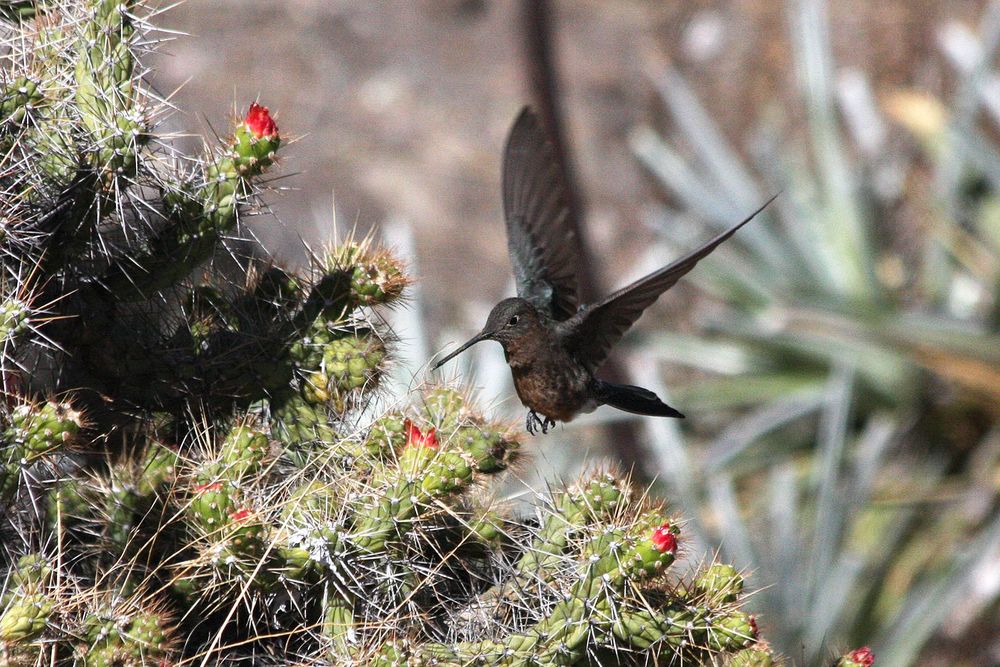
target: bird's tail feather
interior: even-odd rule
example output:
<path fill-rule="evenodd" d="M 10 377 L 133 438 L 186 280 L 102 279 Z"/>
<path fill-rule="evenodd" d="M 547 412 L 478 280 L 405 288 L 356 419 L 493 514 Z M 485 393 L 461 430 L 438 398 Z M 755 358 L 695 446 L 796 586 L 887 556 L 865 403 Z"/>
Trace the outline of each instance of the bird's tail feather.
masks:
<path fill-rule="evenodd" d="M 603 403 L 627 412 L 643 415 L 684 418 L 683 414 L 662 402 L 652 391 L 636 386 L 615 384 L 598 380 L 596 393 L 599 400 Z"/>

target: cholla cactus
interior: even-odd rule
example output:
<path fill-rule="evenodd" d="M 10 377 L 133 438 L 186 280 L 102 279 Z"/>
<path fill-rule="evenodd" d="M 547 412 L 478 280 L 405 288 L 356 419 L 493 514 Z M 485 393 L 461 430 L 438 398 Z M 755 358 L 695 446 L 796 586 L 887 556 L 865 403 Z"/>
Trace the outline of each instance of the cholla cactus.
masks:
<path fill-rule="evenodd" d="M 134 47 L 154 41 L 143 3 L 136 0 L 56 0 L 6 6 L 0 132 L 6 162 L 1 172 L 3 290 L 0 300 L 5 406 L 0 412 L 0 492 L 4 503 L 0 643 L 4 664 L 146 665 L 198 660 L 211 663 L 412 665 L 653 663 L 710 661 L 725 653 L 755 665 L 772 658 L 757 638 L 755 620 L 740 610 L 742 579 L 733 569 L 714 565 L 684 584 L 670 573 L 682 541 L 680 523 L 613 473 L 596 475 L 540 498 L 535 519 L 522 520 L 484 491 L 518 459 L 518 440 L 507 425 L 484 418 L 466 396 L 453 388 L 432 387 L 378 415 L 380 380 L 392 356 L 393 338 L 370 309 L 398 301 L 408 281 L 400 261 L 368 240 L 331 248 L 305 277 L 247 259 L 245 277 L 227 280 L 212 273 L 210 260 L 254 209 L 258 177 L 274 165 L 282 136 L 267 108 L 254 103 L 223 141 L 199 159 L 181 159 L 156 132 L 156 99 L 147 92 Z"/>

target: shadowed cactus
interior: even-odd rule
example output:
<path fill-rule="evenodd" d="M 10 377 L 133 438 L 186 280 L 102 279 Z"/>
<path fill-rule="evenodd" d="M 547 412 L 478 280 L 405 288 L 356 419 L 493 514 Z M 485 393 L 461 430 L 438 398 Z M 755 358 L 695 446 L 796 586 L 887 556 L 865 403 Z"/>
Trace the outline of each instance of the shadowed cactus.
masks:
<path fill-rule="evenodd" d="M 183 158 L 155 130 L 159 107 L 143 79 L 135 48 L 156 41 L 144 2 L 119 0 L 54 0 L 5 6 L 1 139 L 3 143 L 0 325 L 5 401 L 0 414 L 0 489 L 4 501 L 0 646 L 5 664 L 113 666 L 202 662 L 211 664 L 534 665 L 709 663 L 728 653 L 765 665 L 753 618 L 739 610 L 742 580 L 734 569 L 714 565 L 684 584 L 670 573 L 683 535 L 677 521 L 615 474 L 600 473 L 538 498 L 536 519 L 525 519 L 485 492 L 493 479 L 508 472 L 520 451 L 509 426 L 484 418 L 460 390 L 426 387 L 409 400 L 374 401 L 393 351 L 392 335 L 370 309 L 400 301 L 408 281 L 400 261 L 368 240 L 348 242 L 325 252 L 309 275 L 297 276 L 225 246 L 255 208 L 260 176 L 274 165 L 282 136 L 267 109 L 256 103 L 203 158 Z M 210 260 L 227 252 L 238 260 L 223 273 Z"/>

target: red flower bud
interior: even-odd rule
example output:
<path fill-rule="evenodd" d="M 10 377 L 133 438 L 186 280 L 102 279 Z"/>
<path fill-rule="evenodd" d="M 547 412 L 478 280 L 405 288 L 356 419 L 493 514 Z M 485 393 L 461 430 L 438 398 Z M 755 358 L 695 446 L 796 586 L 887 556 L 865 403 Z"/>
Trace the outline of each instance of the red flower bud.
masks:
<path fill-rule="evenodd" d="M 277 136 L 278 132 L 278 127 L 270 115 L 267 107 L 263 107 L 255 102 L 252 103 L 244 121 L 248 130 L 257 138 L 272 138 Z"/>
<path fill-rule="evenodd" d="M 750 626 L 751 630 L 751 636 L 756 640 L 759 636 L 759 630 L 756 619 L 756 615 L 751 615 L 749 621 Z"/>
<path fill-rule="evenodd" d="M 234 511 L 229 514 L 230 519 L 235 522 L 239 523 L 244 521 L 251 516 L 252 513 L 250 509 L 245 508 Z"/>
<path fill-rule="evenodd" d="M 675 535 L 670 529 L 671 527 L 669 522 L 666 522 L 654 530 L 651 538 L 654 548 L 663 553 L 675 553 L 677 546 L 677 540 Z"/>
<path fill-rule="evenodd" d="M 871 667 L 875 661 L 874 655 L 868 646 L 864 646 L 853 651 L 849 654 L 849 660 L 863 667 Z"/>
<path fill-rule="evenodd" d="M 206 492 L 211 491 L 213 492 L 221 490 L 222 486 L 221 482 L 214 482 L 210 483 L 207 483 L 196 485 L 194 489 L 196 493 L 200 494 Z"/>
<path fill-rule="evenodd" d="M 421 430 L 408 419 L 404 423 L 407 439 L 406 446 L 425 447 L 436 449 L 438 446 L 438 441 L 436 435 L 436 431 L 433 427 L 423 434 Z"/>

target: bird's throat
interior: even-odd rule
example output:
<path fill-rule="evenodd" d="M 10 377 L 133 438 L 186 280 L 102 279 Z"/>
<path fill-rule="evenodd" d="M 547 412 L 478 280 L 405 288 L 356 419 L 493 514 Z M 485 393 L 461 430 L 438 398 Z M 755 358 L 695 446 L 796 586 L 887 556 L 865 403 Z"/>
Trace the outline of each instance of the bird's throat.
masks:
<path fill-rule="evenodd" d="M 514 340 L 509 341 L 503 346 L 506 361 L 512 369 L 529 367 L 537 362 L 540 354 L 539 346 L 537 341 L 530 340 L 526 337 L 522 337 Z"/>

